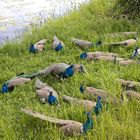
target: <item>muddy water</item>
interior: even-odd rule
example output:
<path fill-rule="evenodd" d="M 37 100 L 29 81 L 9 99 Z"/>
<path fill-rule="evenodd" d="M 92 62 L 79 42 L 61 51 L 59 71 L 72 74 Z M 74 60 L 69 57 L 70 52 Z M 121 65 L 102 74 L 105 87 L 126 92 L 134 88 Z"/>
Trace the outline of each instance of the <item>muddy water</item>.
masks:
<path fill-rule="evenodd" d="M 75 8 L 77 8 L 81 5 L 80 4 L 90 1 L 88 0 L 0 0 L 0 44 L 4 42 L 5 40 L 9 40 L 21 36 L 22 32 L 26 29 L 33 23 L 42 24 L 47 21 L 48 18 L 54 18 L 62 15 L 69 12 L 70 11 Z"/>

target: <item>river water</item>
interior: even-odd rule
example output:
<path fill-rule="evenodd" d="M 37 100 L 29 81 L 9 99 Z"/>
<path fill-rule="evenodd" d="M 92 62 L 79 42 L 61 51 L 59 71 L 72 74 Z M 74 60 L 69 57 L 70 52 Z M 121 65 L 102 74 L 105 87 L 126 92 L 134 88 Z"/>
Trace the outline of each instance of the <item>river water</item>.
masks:
<path fill-rule="evenodd" d="M 0 44 L 4 42 L 6 40 L 10 40 L 17 37 L 21 36 L 22 32 L 26 29 L 33 23 L 42 24 L 48 20 L 46 19 L 54 18 L 66 14 L 70 11 L 75 8 L 77 9 L 80 5 L 80 4 L 90 1 L 88 0 L 0 0 Z"/>

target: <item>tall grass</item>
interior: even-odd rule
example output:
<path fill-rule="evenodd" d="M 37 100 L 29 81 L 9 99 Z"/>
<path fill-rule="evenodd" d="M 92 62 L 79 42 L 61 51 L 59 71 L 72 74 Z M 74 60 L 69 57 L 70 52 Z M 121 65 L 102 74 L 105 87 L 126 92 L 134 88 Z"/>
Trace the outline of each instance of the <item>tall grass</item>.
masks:
<path fill-rule="evenodd" d="M 90 62 L 79 59 L 79 54 L 84 51 L 74 45 L 70 40 L 71 37 L 74 37 L 89 40 L 95 42 L 100 39 L 104 42 L 109 42 L 127 39 L 126 37 L 116 38 L 108 38 L 105 34 L 114 32 L 129 31 L 136 31 L 138 27 L 138 24 L 128 20 L 119 18 L 120 19 L 114 19 L 110 16 L 108 16 L 107 12 L 113 5 L 116 1 L 106 0 L 95 0 L 86 5 L 82 6 L 79 11 L 75 11 L 66 16 L 50 21 L 40 28 L 33 27 L 32 32 L 29 32 L 24 36 L 22 41 L 18 42 L 7 43 L 0 51 L 0 87 L 7 80 L 14 76 L 16 74 L 22 72 L 28 73 L 42 69 L 53 63 L 65 62 L 68 63 L 83 63 L 88 71 L 88 75 L 76 74 L 67 80 L 61 81 L 55 79 L 51 76 L 42 80 L 52 86 L 60 94 L 59 101 L 61 106 L 57 107 L 41 104 L 35 94 L 35 80 L 25 85 L 16 87 L 14 92 L 0 95 L 0 138 L 5 140 L 36 139 L 40 140 L 45 139 L 50 140 L 69 139 L 74 140 L 78 139 L 82 140 L 86 139 L 91 140 L 132 140 L 140 138 L 140 103 L 136 101 L 127 101 L 117 106 L 109 104 L 109 110 L 106 111 L 105 106 L 102 113 L 94 122 L 94 129 L 87 134 L 77 137 L 65 137 L 56 126 L 40 120 L 27 116 L 20 111 L 20 107 L 29 107 L 36 111 L 40 112 L 47 115 L 64 119 L 70 119 L 85 123 L 86 117 L 84 108 L 74 105 L 69 105 L 62 101 L 61 96 L 65 94 L 68 95 L 80 98 L 94 100 L 90 96 L 82 95 L 79 91 L 79 87 L 82 82 L 85 85 L 103 89 L 119 98 L 120 94 L 123 90 L 119 83 L 116 82 L 116 78 L 121 78 L 138 81 L 140 80 L 140 76 L 139 65 L 132 65 L 125 67 L 110 63 L 94 61 Z M 35 42 L 43 38 L 47 38 L 50 40 L 46 45 L 46 49 L 44 52 L 33 55 L 28 53 L 28 47 L 30 42 Z M 66 46 L 63 51 L 58 53 L 50 49 L 53 35 L 57 35 L 62 40 L 63 40 Z M 119 47 L 111 50 L 113 52 L 117 52 L 123 57 L 129 58 L 134 48 L 132 47 L 128 49 Z M 105 51 L 110 51 L 106 45 L 102 47 L 89 49 L 89 51 L 94 51 L 98 50 Z"/>
<path fill-rule="evenodd" d="M 115 8 L 115 11 L 119 14 L 125 14 L 123 15 L 127 16 L 132 19 L 135 19 L 140 17 L 140 1 L 138 0 L 117 0 L 116 4 L 114 10 Z"/>

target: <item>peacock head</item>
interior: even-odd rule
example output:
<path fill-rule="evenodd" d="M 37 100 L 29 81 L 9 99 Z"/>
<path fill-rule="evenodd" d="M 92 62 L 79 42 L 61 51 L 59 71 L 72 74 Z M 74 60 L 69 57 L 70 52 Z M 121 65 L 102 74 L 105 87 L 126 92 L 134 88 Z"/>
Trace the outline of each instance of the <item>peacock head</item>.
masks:
<path fill-rule="evenodd" d="M 83 59 L 87 58 L 87 53 L 82 53 L 81 55 L 80 53 L 80 58 Z"/>
<path fill-rule="evenodd" d="M 97 41 L 95 45 L 96 45 L 96 47 L 102 46 L 102 41 Z"/>
<path fill-rule="evenodd" d="M 91 118 L 91 113 L 89 112 L 87 112 L 87 119 Z"/>
<path fill-rule="evenodd" d="M 36 51 L 35 46 L 34 48 L 34 44 L 30 43 L 29 53 L 35 53 Z"/>
<path fill-rule="evenodd" d="M 137 46 L 135 46 L 134 49 L 132 56 L 131 55 L 130 59 L 134 59 L 138 54 L 138 51 L 139 47 Z"/>
<path fill-rule="evenodd" d="M 114 60 L 113 60 L 115 64 L 116 62 L 117 56 L 114 56 Z"/>
<path fill-rule="evenodd" d="M 30 48 L 34 48 L 34 44 L 32 43 L 30 43 Z"/>
<path fill-rule="evenodd" d="M 85 90 L 84 86 L 82 84 L 79 89 L 82 94 Z"/>
<path fill-rule="evenodd" d="M 100 96 L 98 96 L 97 99 L 99 101 L 103 98 Z"/>
<path fill-rule="evenodd" d="M 53 96 L 53 92 L 51 91 L 50 90 L 49 96 Z"/>
<path fill-rule="evenodd" d="M 74 64 L 74 71 L 76 71 L 82 73 L 86 73 L 85 66 L 84 68 L 83 64 L 78 65 L 80 64 Z"/>
<path fill-rule="evenodd" d="M 79 68 L 79 72 L 86 73 L 85 70 L 84 66 L 83 65 L 82 63 Z"/>
<path fill-rule="evenodd" d="M 63 47 L 61 41 L 55 49 L 56 52 L 57 50 L 57 52 L 61 50 L 62 50 Z"/>
<path fill-rule="evenodd" d="M 138 40 L 138 37 L 136 36 L 133 37 L 135 38 L 133 39 Z"/>
<path fill-rule="evenodd" d="M 69 68 L 73 68 L 72 69 L 76 66 L 73 64 L 69 66 L 71 67 Z"/>
<path fill-rule="evenodd" d="M 2 86 L 2 93 L 7 93 L 9 91 L 8 88 L 7 84 L 5 82 Z"/>

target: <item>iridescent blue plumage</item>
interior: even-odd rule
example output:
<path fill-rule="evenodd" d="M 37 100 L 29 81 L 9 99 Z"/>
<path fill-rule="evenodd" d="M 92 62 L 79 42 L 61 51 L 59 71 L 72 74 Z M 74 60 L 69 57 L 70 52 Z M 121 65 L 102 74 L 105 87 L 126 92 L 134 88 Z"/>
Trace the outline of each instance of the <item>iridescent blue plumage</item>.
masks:
<path fill-rule="evenodd" d="M 84 92 L 84 88 L 82 84 L 79 89 L 82 94 Z"/>
<path fill-rule="evenodd" d="M 87 53 L 82 53 L 81 55 L 80 53 L 80 58 L 83 59 L 87 58 Z"/>
<path fill-rule="evenodd" d="M 57 104 L 57 98 L 51 94 L 53 93 L 51 91 L 50 94 L 48 98 L 48 103 L 51 105 Z"/>
<path fill-rule="evenodd" d="M 63 46 L 62 47 L 62 43 L 58 43 L 60 44 L 55 48 L 55 51 L 59 51 L 62 50 Z"/>
<path fill-rule="evenodd" d="M 92 129 L 94 124 L 93 123 L 93 119 L 92 121 L 91 114 L 89 113 L 87 113 L 87 120 L 83 125 L 83 132 L 86 133 L 87 133 L 88 130 Z"/>
<path fill-rule="evenodd" d="M 37 51 L 34 46 L 34 44 L 30 43 L 29 53 L 34 53 L 34 55 Z"/>
<path fill-rule="evenodd" d="M 102 109 L 101 97 L 99 95 L 97 98 L 97 102 L 95 107 L 94 108 L 94 113 L 98 116 L 100 112 Z"/>
<path fill-rule="evenodd" d="M 134 59 L 138 54 L 138 47 L 136 47 L 131 57 L 131 59 Z"/>
<path fill-rule="evenodd" d="M 9 91 L 8 88 L 7 84 L 3 84 L 2 89 L 2 93 L 7 93 Z"/>
<path fill-rule="evenodd" d="M 63 73 L 60 74 L 60 75 L 63 79 L 66 78 L 73 76 L 74 72 L 73 68 L 74 66 L 74 65 L 69 66 Z"/>

